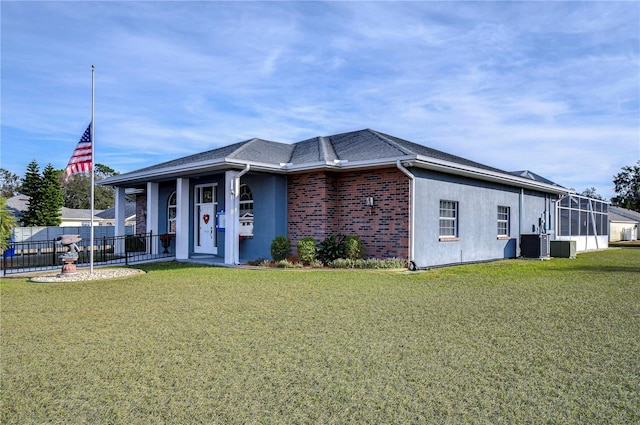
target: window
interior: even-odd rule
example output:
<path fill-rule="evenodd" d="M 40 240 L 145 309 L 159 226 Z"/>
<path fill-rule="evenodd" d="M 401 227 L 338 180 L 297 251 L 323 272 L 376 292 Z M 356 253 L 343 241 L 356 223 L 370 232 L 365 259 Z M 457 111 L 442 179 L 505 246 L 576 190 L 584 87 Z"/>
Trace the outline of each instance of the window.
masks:
<path fill-rule="evenodd" d="M 497 206 L 497 237 L 508 237 L 510 234 L 510 207 L 502 206 Z"/>
<path fill-rule="evenodd" d="M 254 203 L 252 193 L 249 187 L 245 184 L 240 186 L 239 203 L 239 213 L 240 229 L 239 234 L 242 236 L 253 236 L 254 211 L 253 210 Z"/>
<path fill-rule="evenodd" d="M 177 213 L 176 192 L 174 191 L 170 196 L 167 203 L 167 216 L 168 222 L 167 229 L 167 233 L 176 234 L 176 221 Z"/>
<path fill-rule="evenodd" d="M 458 202 L 441 200 L 440 203 L 439 232 L 440 238 L 458 238 Z"/>

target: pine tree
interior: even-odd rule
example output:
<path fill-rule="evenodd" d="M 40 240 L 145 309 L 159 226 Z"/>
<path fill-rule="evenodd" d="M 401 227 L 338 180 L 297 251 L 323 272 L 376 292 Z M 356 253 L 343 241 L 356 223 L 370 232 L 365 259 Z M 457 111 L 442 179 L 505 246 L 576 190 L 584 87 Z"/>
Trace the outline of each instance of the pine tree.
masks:
<path fill-rule="evenodd" d="M 51 164 L 48 164 L 43 171 L 42 198 L 42 219 L 39 225 L 46 226 L 58 226 L 61 222 L 61 209 L 64 205 L 64 199 L 60 177 L 60 172 L 55 169 Z"/>
<path fill-rule="evenodd" d="M 42 210 L 41 193 L 43 184 L 43 180 L 41 175 L 39 166 L 36 160 L 32 160 L 27 167 L 27 171 L 23 180 L 22 190 L 23 194 L 29 196 L 30 198 L 27 210 L 23 215 L 23 221 L 25 226 L 37 226 L 40 221 Z"/>
<path fill-rule="evenodd" d="M 23 183 L 23 194 L 30 197 L 27 210 L 23 216 L 23 221 L 26 226 L 58 226 L 61 222 L 61 209 L 64 204 L 64 200 L 60 178 L 60 172 L 54 169 L 52 165 L 48 164 L 41 175 L 39 165 L 34 159 L 27 167 L 27 171 Z"/>

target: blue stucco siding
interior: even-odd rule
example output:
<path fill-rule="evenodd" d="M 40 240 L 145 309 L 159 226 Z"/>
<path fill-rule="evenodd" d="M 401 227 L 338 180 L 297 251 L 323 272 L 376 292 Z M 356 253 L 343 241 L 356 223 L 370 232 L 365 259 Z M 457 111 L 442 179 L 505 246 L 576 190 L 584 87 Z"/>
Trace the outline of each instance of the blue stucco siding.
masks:
<path fill-rule="evenodd" d="M 507 258 L 518 256 L 517 243 L 520 233 L 520 201 L 521 193 L 519 188 L 421 169 L 412 169 L 416 177 L 415 229 L 414 260 L 417 266 L 422 267 Z M 454 240 L 439 238 L 440 200 L 454 201 L 458 203 L 458 237 Z M 523 224 L 531 225 L 538 222 L 538 218 L 545 212 L 545 206 L 549 201 L 549 196 L 539 193 L 525 191 L 523 198 Z M 509 207 L 509 238 L 499 238 L 497 232 L 497 214 L 498 206 Z"/>
<path fill-rule="evenodd" d="M 270 258 L 270 249 L 271 243 L 276 236 L 286 235 L 287 227 L 287 176 L 264 173 L 249 173 L 241 178 L 241 183 L 249 186 L 252 192 L 254 200 L 254 237 L 250 239 L 245 239 L 240 242 L 240 258 L 244 261 L 260 258 Z M 194 253 L 193 245 L 194 237 L 194 191 L 196 186 L 208 184 L 216 184 L 217 198 L 217 212 L 225 211 L 225 177 L 223 173 L 207 176 L 202 176 L 196 179 L 191 179 L 188 199 L 189 205 L 189 227 L 187 236 L 189 240 L 189 256 Z M 158 199 L 158 232 L 162 234 L 168 231 L 167 207 L 169 198 L 176 189 L 176 182 L 160 183 Z M 217 255 L 223 257 L 225 252 L 225 231 L 217 231 Z"/>
<path fill-rule="evenodd" d="M 161 183 L 159 187 L 158 198 L 158 230 L 159 234 L 163 234 L 168 232 L 168 220 L 167 216 L 168 212 L 168 201 L 170 196 L 176 190 L 176 186 L 175 182 L 170 182 L 166 183 Z"/>
<path fill-rule="evenodd" d="M 271 244 L 275 236 L 286 235 L 287 227 L 287 183 L 286 176 L 264 173 L 249 173 L 241 178 L 241 183 L 249 185 L 254 199 L 254 237 L 250 239 L 245 239 L 240 242 L 239 251 L 240 261 L 246 261 L 271 257 L 270 250 Z"/>

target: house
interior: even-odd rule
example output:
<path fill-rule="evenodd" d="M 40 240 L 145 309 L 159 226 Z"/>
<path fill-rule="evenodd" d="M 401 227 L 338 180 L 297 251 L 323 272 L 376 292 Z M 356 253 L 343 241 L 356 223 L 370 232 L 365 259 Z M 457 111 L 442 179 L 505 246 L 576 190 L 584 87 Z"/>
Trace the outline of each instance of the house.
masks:
<path fill-rule="evenodd" d="M 136 233 L 135 227 L 136 223 L 136 207 L 135 203 L 131 202 L 125 202 L 125 226 L 132 228 L 132 233 Z M 104 221 L 102 225 L 111 226 L 115 226 L 115 207 L 110 207 L 110 208 L 103 210 L 95 215 Z"/>
<path fill-rule="evenodd" d="M 77 209 L 62 207 L 61 210 L 61 222 L 59 227 L 74 227 L 91 226 L 91 209 Z M 23 227 L 22 218 L 28 208 L 30 197 L 28 196 L 20 194 L 7 199 L 7 206 L 17 220 L 19 225 Z M 107 222 L 98 215 L 103 211 L 101 210 L 94 210 L 94 218 L 93 220 L 94 226 L 102 226 L 107 225 Z"/>
<path fill-rule="evenodd" d="M 619 207 L 609 206 L 609 228 L 610 242 L 625 241 L 637 240 L 640 239 L 640 233 L 638 229 L 640 225 L 640 213 L 638 212 Z"/>
<path fill-rule="evenodd" d="M 414 268 L 516 257 L 520 255 L 519 240 L 523 234 L 544 235 L 552 240 L 559 238 L 558 208 L 560 200 L 572 195 L 570 191 L 529 171 L 507 172 L 370 129 L 322 137 L 316 137 L 291 144 L 269 141 L 256 138 L 111 177 L 99 182 L 116 188 L 116 234 L 123 234 L 125 193 L 136 192 L 138 225 L 137 231 L 175 234 L 177 260 L 202 255 L 220 256 L 228 265 L 270 256 L 270 244 L 277 235 L 288 235 L 294 247 L 299 238 L 310 236 L 319 241 L 332 234 L 357 234 L 364 243 L 367 257 L 383 258 L 394 257 L 407 259 Z M 584 219 L 598 219 L 600 231 L 606 208 L 598 204 L 596 214 Z M 589 237 L 590 225 L 583 236 Z"/>

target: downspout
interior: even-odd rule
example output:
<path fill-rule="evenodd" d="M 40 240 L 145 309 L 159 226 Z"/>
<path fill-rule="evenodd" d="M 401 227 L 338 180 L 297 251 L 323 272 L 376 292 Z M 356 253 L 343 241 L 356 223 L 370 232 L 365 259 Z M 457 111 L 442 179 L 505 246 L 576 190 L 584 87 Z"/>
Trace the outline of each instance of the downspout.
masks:
<path fill-rule="evenodd" d="M 248 172 L 250 171 L 250 164 L 246 164 L 245 168 L 242 171 L 241 170 L 237 176 L 238 180 L 239 183 L 239 179 Z"/>
<path fill-rule="evenodd" d="M 410 234 L 409 250 L 408 252 L 409 268 L 411 270 L 415 270 L 417 269 L 416 265 L 414 261 L 415 239 L 415 176 L 406 168 L 402 165 L 400 160 L 397 160 L 397 168 L 404 174 L 409 177 L 410 181 L 410 198 L 411 196 L 409 216 Z"/>
<path fill-rule="evenodd" d="M 520 241 L 522 236 L 523 230 L 523 220 L 524 198 L 524 189 L 522 188 L 520 189 L 519 204 L 519 228 L 518 241 L 516 245 L 516 251 L 518 251 Z"/>

